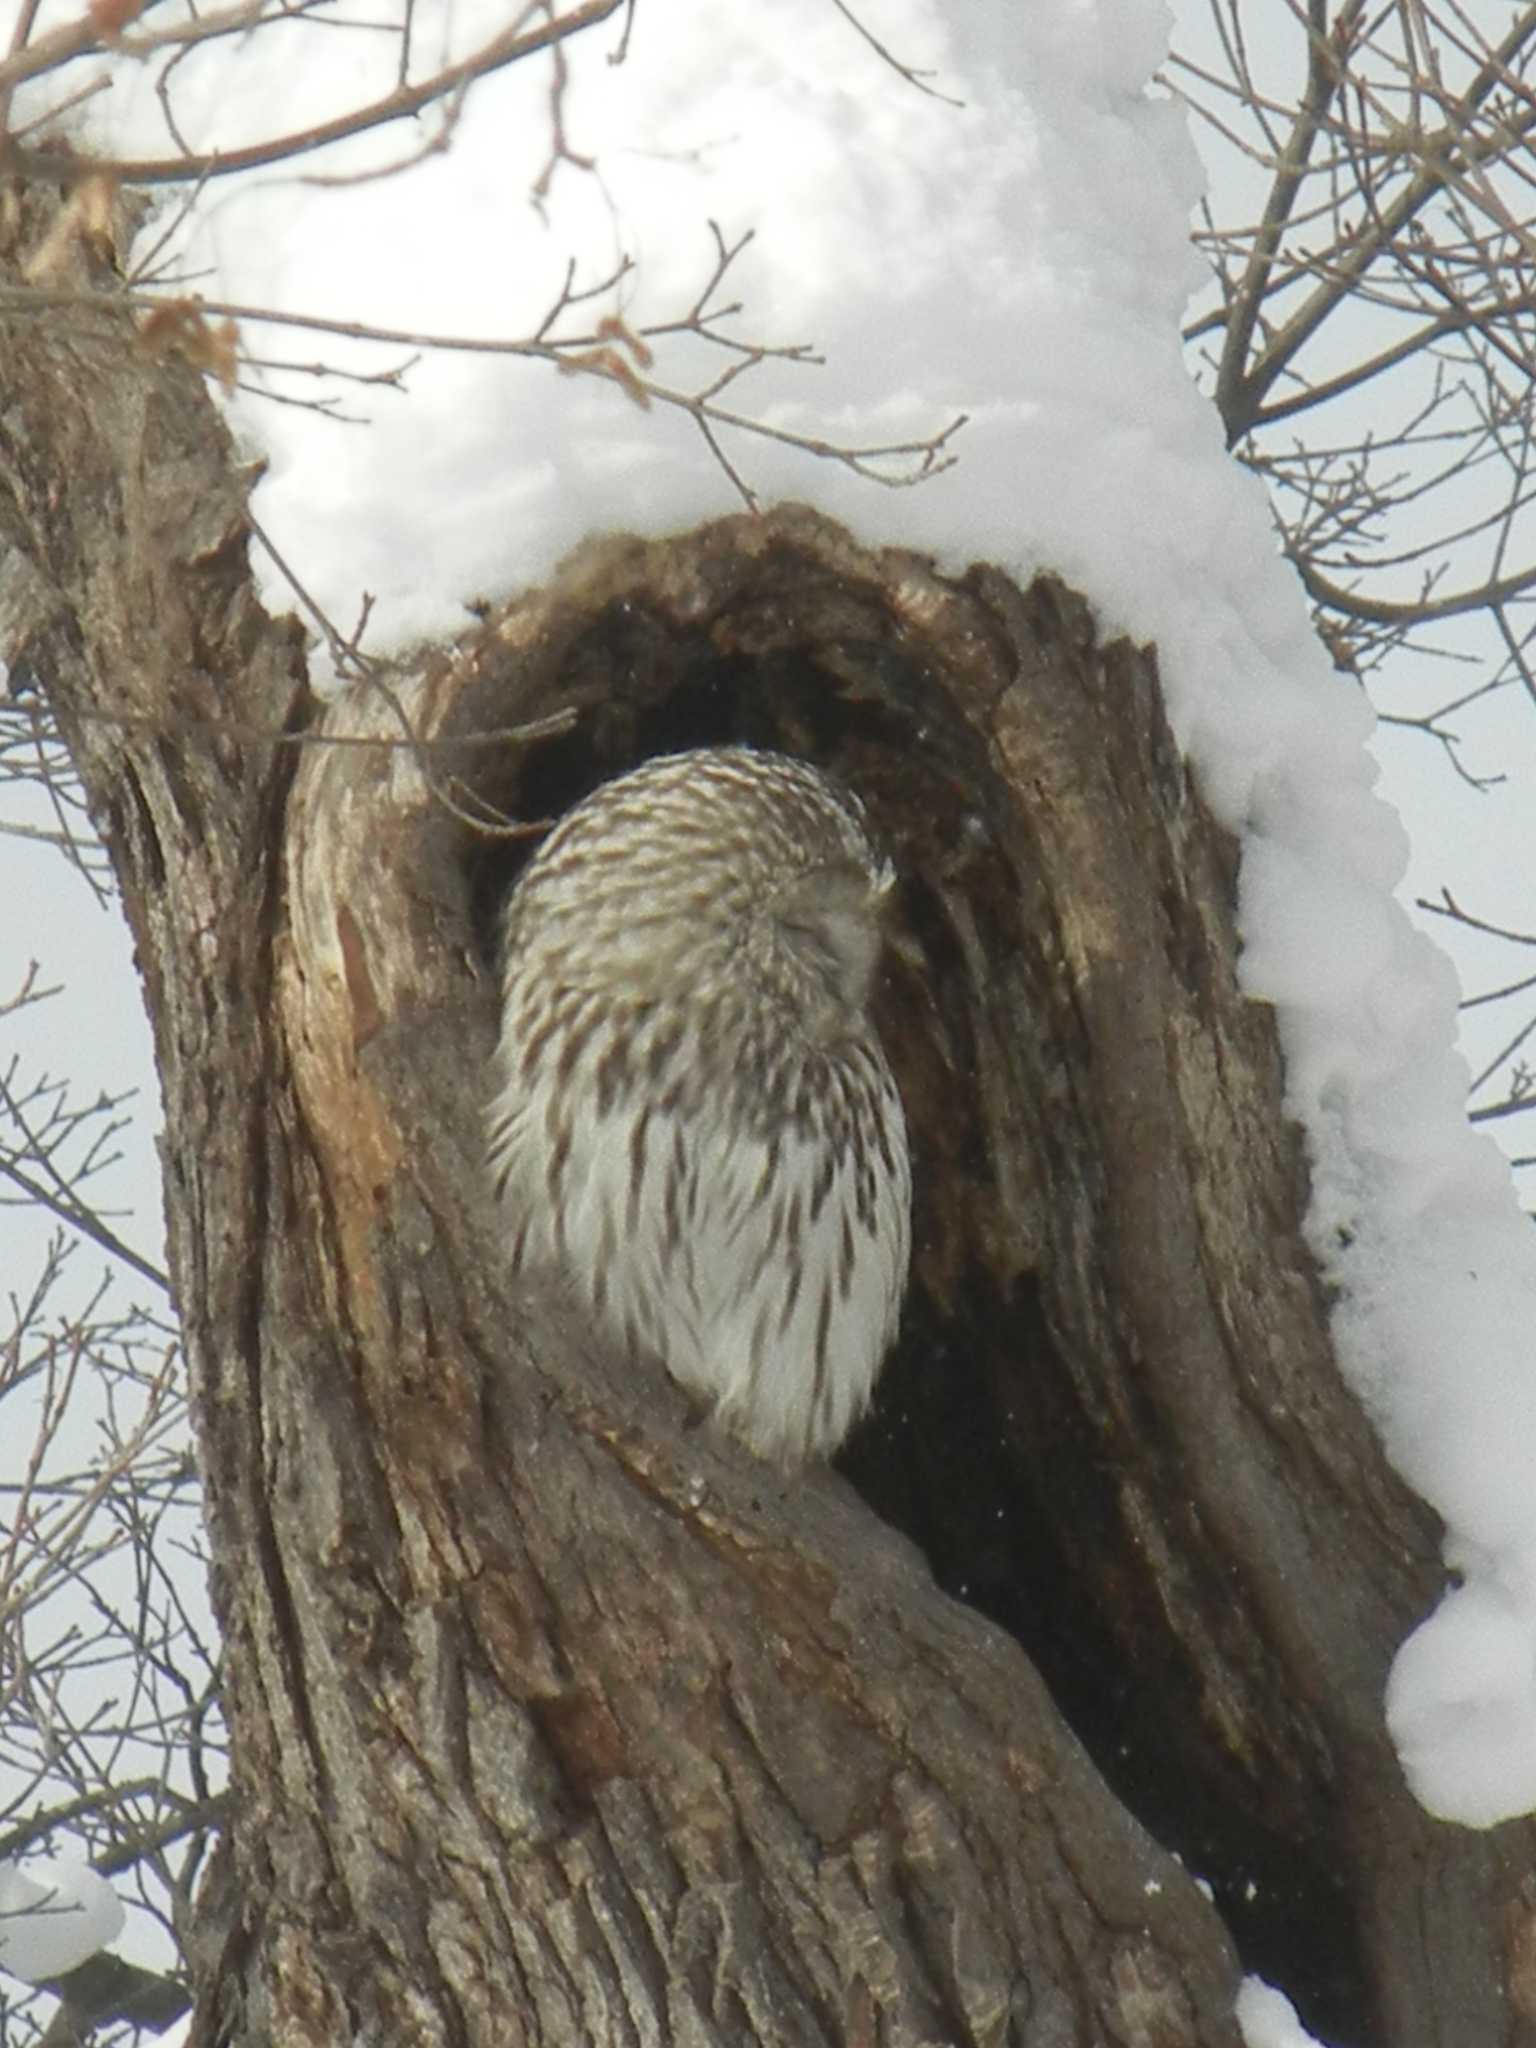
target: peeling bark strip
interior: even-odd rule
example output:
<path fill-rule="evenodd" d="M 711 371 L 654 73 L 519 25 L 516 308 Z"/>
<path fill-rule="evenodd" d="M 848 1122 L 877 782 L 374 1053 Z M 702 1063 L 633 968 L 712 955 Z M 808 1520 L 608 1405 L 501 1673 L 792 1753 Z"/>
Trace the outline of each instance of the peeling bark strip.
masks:
<path fill-rule="evenodd" d="M 0 648 L 45 687 L 112 850 L 138 945 L 165 1091 L 167 1204 L 207 1491 L 239 1799 L 227 1873 L 206 1910 L 200 2040 L 250 2044 L 893 2044 L 1052 2041 L 1231 2048 L 1236 1961 L 1217 1914 L 1121 1799 L 1212 1875 L 1249 1961 L 1285 1978 L 1316 2027 L 1389 2048 L 1530 2042 L 1523 1944 L 1532 1830 L 1475 1836 L 1433 1825 L 1407 1800 L 1380 1725 L 1386 1657 L 1435 1588 L 1434 1528 L 1393 1479 L 1336 1375 L 1296 1229 L 1302 1191 L 1268 1020 L 1234 989 L 1230 861 L 1167 740 L 1149 656 L 1094 643 L 1086 607 L 1047 580 L 1022 593 L 987 569 L 955 582 L 793 509 L 660 543 L 604 542 L 450 649 L 317 708 L 303 688 L 296 628 L 262 614 L 248 580 L 243 492 L 224 429 L 189 372 L 139 357 L 101 308 L 91 337 L 17 324 L 0 351 Z M 917 1282 L 879 1416 L 849 1461 L 867 1494 L 923 1538 L 943 1578 L 1009 1618 L 1051 1684 L 830 1473 L 792 1485 L 693 1428 L 672 1388 L 591 1353 L 560 1300 L 509 1301 L 479 1153 L 492 1013 L 485 953 L 490 907 L 528 840 L 489 838 L 464 821 L 478 803 L 535 821 L 648 751 L 734 737 L 814 756 L 860 788 L 903 873 L 883 1029 L 906 1098 L 917 1158 Z M 563 737 L 486 748 L 474 734 L 569 709 Z"/>

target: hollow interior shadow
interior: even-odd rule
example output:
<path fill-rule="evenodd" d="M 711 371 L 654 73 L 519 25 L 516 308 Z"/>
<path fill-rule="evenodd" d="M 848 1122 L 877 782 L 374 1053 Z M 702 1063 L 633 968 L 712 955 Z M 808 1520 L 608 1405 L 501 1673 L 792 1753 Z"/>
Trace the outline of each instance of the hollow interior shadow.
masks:
<path fill-rule="evenodd" d="M 1121 1440 L 1093 1396 L 1094 1359 L 1062 1331 L 1050 1274 L 1064 1237 L 1051 1205 L 1067 1187 L 1091 1210 L 1095 1164 L 1077 1155 L 1089 1124 L 1078 1095 L 1093 1084 L 1060 1001 L 1050 906 L 1004 787 L 938 683 L 930 654 L 897 631 L 878 604 L 840 597 L 825 615 L 770 564 L 736 610 L 683 624 L 635 596 L 608 601 L 568 637 L 529 710 L 575 706 L 575 727 L 480 771 L 480 792 L 516 821 L 552 821 L 602 781 L 652 755 L 732 741 L 809 756 L 859 790 L 901 873 L 877 1015 L 906 1106 L 914 1160 L 914 1261 L 903 1329 L 871 1411 L 837 1462 L 872 1508 L 921 1546 L 942 1586 L 1017 1638 L 1118 1798 L 1210 1888 L 1248 1968 L 1287 1987 L 1308 2026 L 1337 2045 L 1369 2038 L 1371 2005 L 1345 1872 L 1324 1788 L 1234 1755 L 1213 1723 L 1200 1671 L 1166 1621 L 1156 1578 L 1124 1503 Z M 538 841 L 537 830 L 470 854 L 474 924 L 487 961 L 495 954 L 497 907 Z M 1135 1417 L 1139 1480 L 1179 1497 L 1178 1452 L 1151 1406 Z M 1217 1608 L 1232 1599 L 1226 1583 L 1208 1589 Z"/>

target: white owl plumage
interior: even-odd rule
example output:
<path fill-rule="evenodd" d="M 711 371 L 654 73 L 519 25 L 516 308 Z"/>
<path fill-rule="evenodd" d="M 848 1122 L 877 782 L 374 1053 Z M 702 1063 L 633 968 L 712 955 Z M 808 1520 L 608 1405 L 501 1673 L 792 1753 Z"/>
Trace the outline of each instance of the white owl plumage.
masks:
<path fill-rule="evenodd" d="M 504 916 L 498 1086 L 490 1113 L 490 1158 L 518 1272 L 558 1272 L 603 1332 L 633 1355 L 655 1357 L 757 1453 L 788 1465 L 833 1450 L 863 1411 L 899 1320 L 909 1255 L 910 1168 L 902 1106 L 867 1009 L 892 871 L 872 853 L 858 800 L 804 761 L 734 746 L 657 758 L 596 790 L 561 821 L 516 882 Z"/>

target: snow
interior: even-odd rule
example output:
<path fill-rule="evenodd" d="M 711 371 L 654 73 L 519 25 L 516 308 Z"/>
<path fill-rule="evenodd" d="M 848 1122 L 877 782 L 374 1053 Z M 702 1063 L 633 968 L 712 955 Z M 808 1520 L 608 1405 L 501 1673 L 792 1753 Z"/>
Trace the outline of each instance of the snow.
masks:
<path fill-rule="evenodd" d="M 706 28 L 680 0 L 645 0 L 623 65 L 609 63 L 621 18 L 570 48 L 569 143 L 597 166 L 558 165 L 542 206 L 528 197 L 548 150 L 548 62 L 486 78 L 472 92 L 452 150 L 397 177 L 318 187 L 288 169 L 218 182 L 179 247 L 207 295 L 467 339 L 534 332 L 575 256 L 581 285 L 633 255 L 636 269 L 557 331 L 588 331 L 604 309 L 637 326 L 682 315 L 711 271 L 713 219 L 729 240 L 755 230 L 719 293 L 744 305 L 727 330 L 750 342 L 815 345 L 826 367 L 770 359 L 734 384 L 727 402 L 779 429 L 863 442 L 925 437 L 964 411 L 956 467 L 916 488 L 885 489 L 783 443 L 730 430 L 728 454 L 761 497 L 807 498 L 873 542 L 916 544 L 954 567 L 989 557 L 1021 577 L 1046 564 L 1093 596 L 1104 628 L 1157 643 L 1173 723 L 1218 814 L 1243 836 L 1244 985 L 1278 1009 L 1292 1111 L 1307 1127 L 1317 1182 L 1310 1240 L 1339 1296 L 1338 1353 L 1401 1471 L 1446 1518 L 1455 1585 L 1401 1651 L 1388 1692 L 1389 1721 L 1416 1794 L 1435 1814 L 1481 1827 L 1536 1806 L 1536 1248 L 1497 1150 L 1466 1125 L 1453 972 L 1393 899 L 1408 857 L 1402 824 L 1374 792 L 1370 709 L 1329 667 L 1297 580 L 1278 558 L 1263 490 L 1226 455 L 1215 413 L 1190 384 L 1176 330 L 1200 271 L 1186 234 L 1201 176 L 1179 112 L 1142 91 L 1168 29 L 1157 0 L 1067 0 L 1008 10 L 989 0 L 863 0 L 865 23 L 963 107 L 915 91 L 823 0 L 716 0 Z M 463 601 L 539 582 L 578 539 L 595 530 L 673 531 L 741 504 L 684 413 L 515 356 L 429 352 L 399 393 L 263 370 L 269 389 L 310 397 L 336 389 L 368 428 L 243 393 L 230 406 L 241 437 L 271 463 L 254 505 L 269 534 L 344 632 L 373 592 L 372 647 L 459 627 Z M 179 72 L 183 129 L 223 145 L 263 131 L 283 96 L 316 74 L 312 26 L 294 24 L 284 56 L 264 31 Z M 119 146 L 165 151 L 150 71 L 117 67 L 112 107 L 89 118 Z M 260 354 L 378 373 L 412 354 L 243 323 Z M 432 130 L 383 129 L 299 168 L 349 176 L 400 160 Z M 657 379 L 690 391 L 726 364 L 694 337 L 658 342 Z M 353 77 L 378 93 L 393 84 L 394 42 L 359 31 L 348 39 Z M 459 52 L 503 12 L 480 0 L 438 16 Z M 1257 1993 L 1250 2043 L 1288 2040 Z M 333 13 L 377 16 L 375 0 L 345 0 Z"/>
<path fill-rule="evenodd" d="M 117 1939 L 126 1922 L 126 1911 L 110 1885 L 84 1863 L 67 1857 L 31 1858 L 24 1863 L 0 1860 L 0 1968 L 30 1984 L 37 1984 L 68 1972 Z"/>
<path fill-rule="evenodd" d="M 1319 2044 L 1302 2026 L 1290 2001 L 1280 1992 L 1255 1976 L 1244 1979 L 1236 2006 L 1236 2015 L 1246 2048 L 1319 2048 Z"/>

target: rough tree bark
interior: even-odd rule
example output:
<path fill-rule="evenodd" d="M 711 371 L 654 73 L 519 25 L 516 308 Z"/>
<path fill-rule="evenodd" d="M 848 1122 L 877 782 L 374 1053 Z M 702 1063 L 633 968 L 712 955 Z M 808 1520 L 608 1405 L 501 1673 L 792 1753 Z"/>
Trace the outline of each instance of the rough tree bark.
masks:
<path fill-rule="evenodd" d="M 1380 1689 L 1391 1649 L 1437 1592 L 1436 1529 L 1388 1470 L 1329 1356 L 1323 1306 L 1297 1232 L 1305 1190 L 1269 1019 L 1236 990 L 1232 850 L 1203 808 L 1165 731 L 1150 654 L 1096 643 L 1088 606 L 1045 578 L 1023 593 L 986 568 L 954 580 L 793 508 L 662 542 L 604 541 L 463 640 L 319 705 L 306 690 L 300 634 L 252 595 L 242 473 L 194 374 L 146 357 L 105 303 L 90 324 L 12 325 L 0 363 L 0 654 L 45 693 L 74 752 L 134 930 L 164 1089 L 166 1202 L 224 1629 L 236 1799 L 227 1866 L 202 1929 L 201 2043 L 610 2043 L 1233 2043 L 1237 1955 L 1283 1979 L 1336 2040 L 1441 2048 L 1535 2040 L 1530 1828 L 1478 1836 L 1433 1824 L 1408 1799 L 1382 1731 Z M 732 735 L 814 755 L 862 790 L 904 876 L 882 1020 L 913 1125 L 917 1187 L 915 1287 L 881 1408 L 837 1474 L 785 1480 L 698 1429 L 663 1380 L 616 1370 L 553 1299 L 509 1299 L 480 1163 L 491 907 L 527 843 L 475 830 L 473 804 L 541 820 L 643 753 Z M 1031 1653 L 950 1593 L 867 1501 L 918 1536 L 943 1583 L 1004 1618 Z M 474 736 L 565 710 L 569 729 L 531 744 Z M 40 232 L 35 195 L 8 212 L 8 267 Z M 1214 1884 L 1219 1913 L 1142 1822 Z"/>

